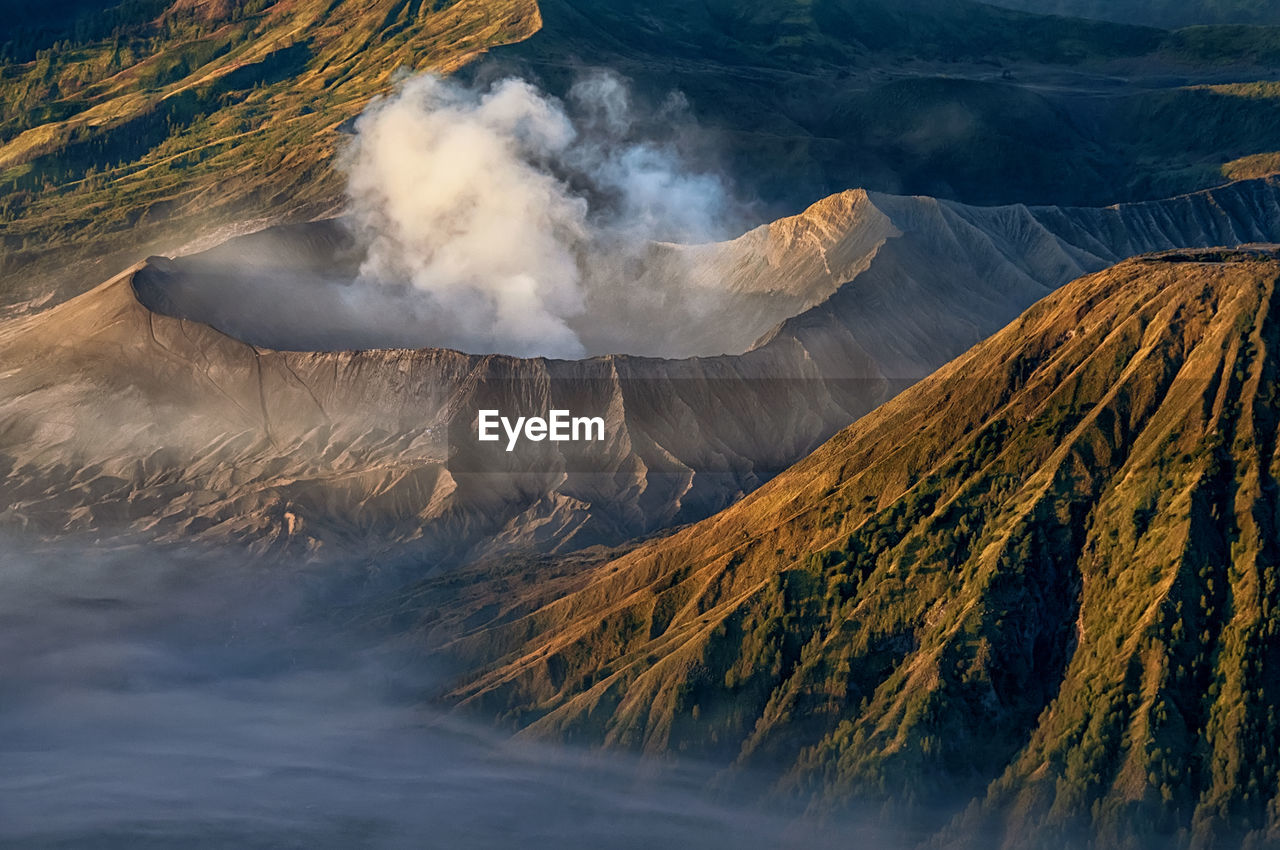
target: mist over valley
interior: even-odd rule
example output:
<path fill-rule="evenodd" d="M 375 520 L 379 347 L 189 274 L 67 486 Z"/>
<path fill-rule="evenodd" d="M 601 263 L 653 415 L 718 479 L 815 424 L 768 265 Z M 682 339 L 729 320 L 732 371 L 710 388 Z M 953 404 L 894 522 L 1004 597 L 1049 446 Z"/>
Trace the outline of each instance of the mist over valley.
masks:
<path fill-rule="evenodd" d="M 1277 437 L 1277 287 L 1280 277 L 1280 30 L 1266 3 L 1115 3 L 947 0 L 681 3 L 620 0 L 123 0 L 103 8 L 61 0 L 45 8 L 16 4 L 0 29 L 0 845 L 16 847 L 618 847 L 1132 850 L 1272 847 L 1280 840 Z"/>

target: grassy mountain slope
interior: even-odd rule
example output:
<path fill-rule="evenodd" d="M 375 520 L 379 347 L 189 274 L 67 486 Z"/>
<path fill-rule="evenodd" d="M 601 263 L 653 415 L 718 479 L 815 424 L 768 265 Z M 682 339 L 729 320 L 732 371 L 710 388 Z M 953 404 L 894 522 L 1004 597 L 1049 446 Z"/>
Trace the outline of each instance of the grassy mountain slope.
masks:
<path fill-rule="evenodd" d="M 95 264 L 81 274 L 81 285 L 105 278 L 149 253 L 174 249 L 210 230 L 246 219 L 308 217 L 334 207 L 343 189 L 330 164 L 343 122 L 356 115 L 373 95 L 388 90 L 397 70 L 452 70 L 492 45 L 526 37 L 541 24 L 532 0 L 460 0 L 426 3 L 416 0 L 259 0 L 200 4 L 181 1 L 152 14 L 154 5 L 134 1 L 121 9 L 123 23 L 105 31 L 90 26 L 41 48 L 49 32 L 17 30 L 8 50 L 12 56 L 35 55 L 0 65 L 0 271 L 4 301 L 45 293 L 44 276 L 65 277 L 67 262 L 86 257 Z"/>
<path fill-rule="evenodd" d="M 803 462 L 716 517 L 557 581 L 573 590 L 553 601 L 507 586 L 499 598 L 479 590 L 422 628 L 464 634 L 448 645 L 454 657 L 474 668 L 449 699 L 533 735 L 656 752 L 686 752 L 780 772 L 780 787 L 837 801 L 866 797 L 896 801 L 917 818 L 972 800 L 946 841 L 1061 840 L 1092 836 L 1105 848 L 1148 837 L 1161 846 L 1186 846 L 1194 836 L 1256 837 L 1280 825 L 1275 706 L 1279 697 L 1276 445 L 1277 346 L 1276 291 L 1280 262 L 1265 254 L 1221 251 L 1134 260 L 1073 283 L 1043 300 L 1008 328 L 843 432 Z"/>

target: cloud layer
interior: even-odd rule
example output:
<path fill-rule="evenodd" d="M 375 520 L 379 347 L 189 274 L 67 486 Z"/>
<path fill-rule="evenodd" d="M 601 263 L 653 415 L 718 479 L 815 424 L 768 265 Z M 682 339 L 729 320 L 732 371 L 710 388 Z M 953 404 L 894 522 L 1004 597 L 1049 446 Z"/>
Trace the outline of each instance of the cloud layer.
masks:
<path fill-rule="evenodd" d="M 419 848 L 711 848 L 846 847 L 849 831 L 793 821 L 793 814 L 707 793 L 712 774 L 701 766 L 645 764 L 628 759 L 511 742 L 496 733 L 422 707 L 422 696 L 435 691 L 435 676 L 412 654 L 381 647 L 350 609 L 335 615 L 336 599 L 349 606 L 363 582 L 359 576 L 303 574 L 282 563 L 266 570 L 242 566 L 236 553 L 191 553 L 145 545 L 114 552 L 63 544 L 32 550 L 0 537 L 0 847 Z"/>

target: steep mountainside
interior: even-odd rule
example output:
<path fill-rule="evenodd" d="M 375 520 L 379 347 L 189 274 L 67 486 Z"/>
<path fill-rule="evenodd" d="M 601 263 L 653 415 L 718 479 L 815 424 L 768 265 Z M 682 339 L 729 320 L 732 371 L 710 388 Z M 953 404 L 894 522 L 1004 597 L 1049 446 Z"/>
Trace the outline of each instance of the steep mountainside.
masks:
<path fill-rule="evenodd" d="M 0 304 L 81 292 L 150 253 L 175 250 L 202 236 L 249 222 L 307 219 L 333 209 L 342 201 L 342 182 L 330 165 L 345 123 L 357 115 L 374 95 L 388 91 L 398 69 L 449 73 L 492 46 L 527 37 L 542 24 L 534 0 L 334 0 L 226 0 L 219 2 L 128 0 L 109 4 L 62 3 L 62 14 L 8 15 L 0 37 Z"/>
<path fill-rule="evenodd" d="M 624 540 L 706 517 L 762 484 L 843 427 L 998 329 L 1055 286 L 1137 252 L 1174 247 L 1280 240 L 1279 181 L 1257 181 L 1158 203 L 1098 210 L 963 207 L 954 203 L 849 192 L 723 245 L 655 248 L 658 273 L 676 262 L 729 299 L 725 312 L 703 326 L 663 320 L 673 305 L 658 304 L 650 321 L 686 340 L 734 341 L 747 352 L 673 360 L 610 353 L 607 334 L 598 343 L 603 356 L 576 362 L 371 347 L 372 340 L 323 323 L 328 274 L 351 262 L 351 242 L 338 222 L 277 229 L 193 257 L 153 261 L 55 309 L 0 326 L 0 467 L 7 477 L 3 521 L 47 533 L 142 533 L 163 539 L 236 542 L 261 551 L 399 553 L 431 562 L 517 549 L 560 551 Z M 555 407 L 606 419 L 608 440 L 587 449 L 549 442 L 512 451 L 481 452 L 474 438 L 480 408 L 537 416 Z"/>
<path fill-rule="evenodd" d="M 796 338 L 810 348 L 849 338 L 869 352 L 888 376 L 918 380 L 1005 325 L 1049 291 L 1076 278 L 1137 254 L 1182 247 L 1224 246 L 1280 241 L 1280 179 L 1269 177 L 1157 202 L 1100 208 L 971 207 L 930 199 L 871 195 L 871 202 L 902 236 L 886 239 L 849 285 L 840 286 L 826 302 L 780 325 L 777 335 Z"/>
<path fill-rule="evenodd" d="M 1058 290 L 1000 333 L 860 421 L 736 506 L 708 520 L 557 582 L 572 591 L 548 603 L 538 588 L 507 581 L 499 597 L 471 587 L 468 602 L 431 610 L 422 628 L 452 639 L 448 652 L 474 668 L 448 699 L 534 735 L 655 752 L 686 752 L 780 772 L 780 789 L 815 793 L 832 804 L 854 798 L 897 799 L 904 821 L 926 824 L 940 812 L 968 809 L 939 835 L 942 846 L 1077 846 L 1211 846 L 1274 836 L 1280 827 L 1280 765 L 1275 756 L 1278 616 L 1276 400 L 1280 339 L 1276 313 L 1280 260 L 1274 252 L 1209 251 L 1132 260 Z"/>

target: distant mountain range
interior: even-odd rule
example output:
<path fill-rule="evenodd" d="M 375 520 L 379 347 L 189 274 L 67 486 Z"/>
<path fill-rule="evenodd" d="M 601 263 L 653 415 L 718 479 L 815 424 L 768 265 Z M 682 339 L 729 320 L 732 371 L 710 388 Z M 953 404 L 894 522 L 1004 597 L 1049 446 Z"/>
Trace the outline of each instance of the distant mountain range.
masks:
<path fill-rule="evenodd" d="M 1267 0 L 986 0 L 994 5 L 1040 14 L 1050 14 L 1146 25 L 1168 29 L 1201 25 L 1218 25 L 1235 24 L 1280 26 L 1280 8 Z"/>
<path fill-rule="evenodd" d="M 609 0 L 542 0 L 543 28 L 529 38 L 497 49 L 465 74 L 521 73 L 562 94 L 582 67 L 606 66 L 631 79 L 640 95 L 658 102 L 674 89 L 686 98 L 699 122 L 722 140 L 703 155 L 751 193 L 785 209 L 852 186 L 902 194 L 922 194 L 976 204 L 1024 203 L 1090 205 L 1157 198 L 1214 185 L 1227 161 L 1280 148 L 1276 101 L 1192 88 L 1195 84 L 1267 80 L 1280 59 L 1280 29 L 1170 31 L 1028 14 L 962 0 L 841 0 L 823 3 L 714 0 L 693 6 L 668 0 L 651 3 Z"/>

